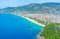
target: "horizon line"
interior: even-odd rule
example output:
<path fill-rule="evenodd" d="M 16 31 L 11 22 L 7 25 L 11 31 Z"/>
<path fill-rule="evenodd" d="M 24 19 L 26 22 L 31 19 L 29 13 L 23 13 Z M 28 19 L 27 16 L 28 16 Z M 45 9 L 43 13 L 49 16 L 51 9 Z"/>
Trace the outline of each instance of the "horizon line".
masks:
<path fill-rule="evenodd" d="M 2 8 L 0 8 L 1 9 L 3 9 L 9 7 L 15 7 L 24 6 L 32 4 L 45 4 L 43 3 L 30 3 L 28 4 L 16 6 L 9 6 Z M 59 2 L 44 2 L 47 3 L 59 3 L 60 4 Z"/>

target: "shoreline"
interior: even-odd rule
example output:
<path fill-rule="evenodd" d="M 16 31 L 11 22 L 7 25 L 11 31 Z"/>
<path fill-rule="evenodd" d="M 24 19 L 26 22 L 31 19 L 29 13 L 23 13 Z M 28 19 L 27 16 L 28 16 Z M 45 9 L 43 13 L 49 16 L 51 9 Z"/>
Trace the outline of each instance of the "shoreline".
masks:
<path fill-rule="evenodd" d="M 32 22 L 41 26 L 41 24 L 44 28 L 45 26 L 45 25 L 37 22 L 36 20 L 31 19 L 27 17 L 25 17 L 19 14 L 13 14 L 16 15 L 20 16 Z"/>
<path fill-rule="evenodd" d="M 19 15 L 22 17 L 28 20 L 41 26 L 41 24 L 44 28 L 45 25 L 42 24 L 37 22 L 37 21 L 34 20 L 27 17 L 26 17 Z"/>
<path fill-rule="evenodd" d="M 42 25 L 42 27 L 45 27 L 45 25 L 44 25 L 40 23 L 39 23 L 36 21 L 27 17 L 26 17 L 19 15 L 22 17 L 28 20 L 41 26 Z M 41 33 L 40 31 L 37 35 L 37 38 L 40 39 L 41 38 L 40 35 L 43 31 L 43 30 L 42 28 Z"/>
<path fill-rule="evenodd" d="M 46 26 L 42 24 L 37 22 L 37 21 L 34 20 L 27 17 L 22 16 L 22 15 L 17 14 L 13 14 L 16 15 L 20 16 L 32 22 L 41 26 L 41 24 L 43 28 L 44 27 Z M 37 38 L 40 39 L 40 34 L 41 34 L 43 30 L 42 28 L 41 32 L 38 33 Z"/>

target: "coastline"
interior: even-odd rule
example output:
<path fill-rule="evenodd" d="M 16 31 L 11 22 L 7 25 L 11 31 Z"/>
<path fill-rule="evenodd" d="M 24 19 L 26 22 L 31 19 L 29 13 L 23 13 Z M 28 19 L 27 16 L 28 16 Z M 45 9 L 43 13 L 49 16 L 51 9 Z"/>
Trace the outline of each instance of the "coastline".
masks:
<path fill-rule="evenodd" d="M 31 19 L 27 17 L 25 17 L 19 14 L 13 14 L 16 15 L 20 16 L 32 22 L 41 26 L 41 24 L 44 28 L 45 26 L 45 25 L 37 22 L 36 20 Z"/>
<path fill-rule="evenodd" d="M 34 20 L 27 17 L 26 17 L 19 15 L 22 17 L 30 21 L 39 25 L 42 25 L 43 27 L 46 26 L 42 24 L 37 22 L 37 21 Z"/>
<path fill-rule="evenodd" d="M 37 21 L 34 20 L 27 17 L 22 16 L 22 15 L 17 14 L 13 14 L 16 15 L 20 16 L 36 24 L 41 26 L 42 24 L 42 27 L 45 27 L 45 25 L 37 22 Z M 40 35 L 43 31 L 43 30 L 42 28 L 41 32 L 38 33 L 37 38 L 40 39 L 41 38 Z"/>
<path fill-rule="evenodd" d="M 37 21 L 34 20 L 27 17 L 26 17 L 19 15 L 22 17 L 30 21 L 39 25 L 42 25 L 44 27 L 46 26 L 42 24 L 37 22 Z M 37 38 L 40 39 L 41 39 L 40 35 L 43 31 L 43 30 L 42 28 L 41 32 L 38 33 Z"/>

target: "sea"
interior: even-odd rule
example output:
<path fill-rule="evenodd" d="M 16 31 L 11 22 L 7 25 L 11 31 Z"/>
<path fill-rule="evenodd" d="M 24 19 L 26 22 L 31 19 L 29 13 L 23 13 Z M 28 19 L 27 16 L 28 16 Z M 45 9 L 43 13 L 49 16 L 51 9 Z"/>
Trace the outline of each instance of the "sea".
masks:
<path fill-rule="evenodd" d="M 20 16 L 12 14 L 0 14 L 0 39 L 37 39 L 37 37 L 39 34 L 39 32 L 40 34 L 43 28 L 43 26 L 41 25 L 39 25 L 28 20 Z"/>

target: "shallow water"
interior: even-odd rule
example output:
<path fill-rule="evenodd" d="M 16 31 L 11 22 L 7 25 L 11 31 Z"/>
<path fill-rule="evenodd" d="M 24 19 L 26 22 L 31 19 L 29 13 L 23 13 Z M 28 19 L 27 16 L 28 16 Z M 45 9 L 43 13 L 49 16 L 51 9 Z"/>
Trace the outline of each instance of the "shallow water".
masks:
<path fill-rule="evenodd" d="M 43 27 L 32 22 L 24 18 L 23 18 L 20 16 L 15 15 L 11 14 L 0 14 L 0 39 L 35 39 L 38 34 L 39 33 L 40 33 Z"/>

